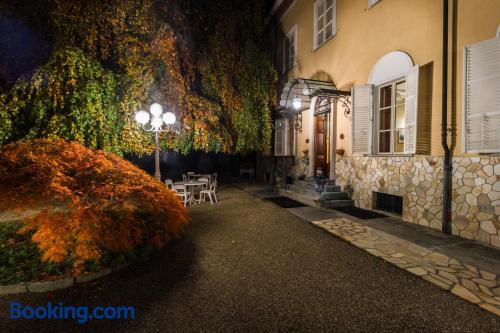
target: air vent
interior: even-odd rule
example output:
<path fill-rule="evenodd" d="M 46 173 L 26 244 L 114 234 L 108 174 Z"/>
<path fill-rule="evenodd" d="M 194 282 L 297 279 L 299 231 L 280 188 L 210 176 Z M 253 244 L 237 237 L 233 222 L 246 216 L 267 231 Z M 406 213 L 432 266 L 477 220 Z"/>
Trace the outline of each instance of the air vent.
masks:
<path fill-rule="evenodd" d="M 384 193 L 378 192 L 373 192 L 374 209 L 380 210 L 400 215 L 402 215 L 403 199 L 401 196 L 392 195 Z"/>

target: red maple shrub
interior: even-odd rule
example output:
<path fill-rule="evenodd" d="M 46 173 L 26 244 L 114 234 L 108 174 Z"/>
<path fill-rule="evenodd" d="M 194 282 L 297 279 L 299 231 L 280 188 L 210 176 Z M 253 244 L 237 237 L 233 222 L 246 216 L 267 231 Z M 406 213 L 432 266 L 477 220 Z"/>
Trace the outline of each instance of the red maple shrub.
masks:
<path fill-rule="evenodd" d="M 36 139 L 29 141 L 21 141 L 3 146 L 0 152 L 0 210 L 22 210 L 41 207 L 37 213 L 24 219 L 21 232 L 30 232 L 34 243 L 38 245 L 42 253 L 42 260 L 57 263 L 71 259 L 74 274 L 79 274 L 87 261 L 99 261 L 104 251 L 117 253 L 132 250 L 140 246 L 149 245 L 161 247 L 171 238 L 179 236 L 185 223 L 189 222 L 188 214 L 178 197 L 165 186 L 129 162 L 113 154 L 98 150 L 91 150 L 77 143 L 50 139 Z"/>

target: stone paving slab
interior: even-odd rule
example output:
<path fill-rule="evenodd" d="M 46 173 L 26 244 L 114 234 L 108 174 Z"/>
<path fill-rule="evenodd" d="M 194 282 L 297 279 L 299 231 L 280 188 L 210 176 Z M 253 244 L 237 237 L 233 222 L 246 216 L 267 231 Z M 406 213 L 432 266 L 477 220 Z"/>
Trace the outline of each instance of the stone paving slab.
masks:
<path fill-rule="evenodd" d="M 376 256 L 426 280 L 470 302 L 478 305 L 488 311 L 500 316 L 500 279 L 496 274 L 459 261 L 433 249 L 429 249 L 381 231 L 376 230 L 347 218 L 313 220 L 311 223 L 331 233 Z"/>

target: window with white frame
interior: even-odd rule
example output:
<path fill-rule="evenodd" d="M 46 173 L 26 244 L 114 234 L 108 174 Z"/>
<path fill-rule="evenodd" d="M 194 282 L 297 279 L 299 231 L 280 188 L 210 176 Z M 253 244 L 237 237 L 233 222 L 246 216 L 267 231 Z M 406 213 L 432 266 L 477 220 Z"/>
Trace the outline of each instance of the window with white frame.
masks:
<path fill-rule="evenodd" d="M 370 8 L 379 2 L 381 0 L 368 0 L 368 8 Z"/>
<path fill-rule="evenodd" d="M 419 66 L 415 65 L 402 77 L 376 85 L 370 84 L 352 87 L 352 114 L 351 127 L 352 153 L 357 154 L 415 154 L 417 141 L 417 123 L 419 72 Z"/>
<path fill-rule="evenodd" d="M 318 48 L 331 38 L 336 34 L 336 0 L 317 0 L 314 5 L 314 49 Z"/>
<path fill-rule="evenodd" d="M 283 43 L 283 72 L 290 70 L 296 65 L 297 59 L 297 28 L 295 25 L 287 34 L 284 38 Z"/>
<path fill-rule="evenodd" d="M 500 153 L 500 69 L 499 65 L 500 61 L 500 36 L 492 39 L 476 44 L 465 47 L 464 58 L 464 85 L 463 122 L 464 126 L 463 149 L 465 153 Z"/>
<path fill-rule="evenodd" d="M 274 150 L 275 156 L 288 156 L 293 155 L 294 134 L 293 119 L 289 118 L 280 118 L 275 120 L 275 148 Z"/>
<path fill-rule="evenodd" d="M 404 136 L 406 111 L 405 107 L 406 89 L 406 82 L 404 79 L 399 81 L 394 81 L 377 87 L 378 97 L 378 101 L 376 109 L 376 147 L 376 151 L 383 154 L 390 153 L 404 153 Z"/>

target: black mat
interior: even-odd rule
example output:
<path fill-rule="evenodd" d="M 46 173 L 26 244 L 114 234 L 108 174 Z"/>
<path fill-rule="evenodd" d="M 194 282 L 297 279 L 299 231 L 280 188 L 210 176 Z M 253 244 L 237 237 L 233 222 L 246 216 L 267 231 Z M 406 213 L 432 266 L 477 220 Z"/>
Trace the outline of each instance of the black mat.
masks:
<path fill-rule="evenodd" d="M 303 207 L 307 206 L 297 201 L 290 199 L 286 197 L 282 197 L 278 196 L 279 197 L 269 197 L 265 198 L 265 199 L 274 203 L 278 205 L 283 208 L 291 208 Z"/>
<path fill-rule="evenodd" d="M 343 207 L 333 208 L 336 210 L 349 215 L 356 217 L 360 219 L 373 219 L 386 217 L 388 216 L 369 210 L 367 210 L 352 206 L 347 206 L 349 207 Z"/>

